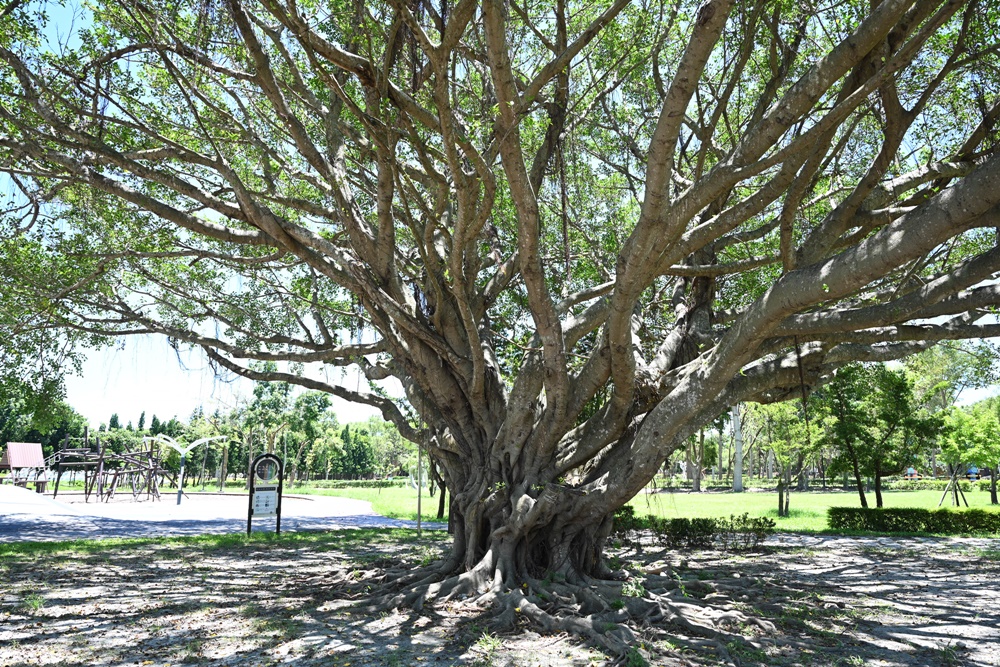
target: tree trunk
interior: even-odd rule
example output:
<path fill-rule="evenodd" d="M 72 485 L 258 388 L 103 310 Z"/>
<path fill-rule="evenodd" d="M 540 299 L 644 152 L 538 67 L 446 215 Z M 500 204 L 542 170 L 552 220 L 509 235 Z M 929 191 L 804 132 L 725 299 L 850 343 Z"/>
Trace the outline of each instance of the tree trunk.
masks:
<path fill-rule="evenodd" d="M 990 491 L 991 499 L 991 504 L 996 505 L 998 504 L 997 485 L 998 469 L 1000 469 L 1000 466 L 995 464 L 991 475 Z"/>
<path fill-rule="evenodd" d="M 789 510 L 791 490 L 791 465 L 790 462 L 781 467 L 778 476 L 778 517 L 789 517 Z"/>
<path fill-rule="evenodd" d="M 819 462 L 819 467 L 821 478 L 821 487 L 823 491 L 827 490 L 826 468 L 825 461 L 822 453 L 820 453 Z"/>
<path fill-rule="evenodd" d="M 876 466 L 874 472 L 874 489 L 876 497 L 876 508 L 883 508 L 882 487 L 882 476 L 880 467 Z"/>
<path fill-rule="evenodd" d="M 855 460 L 852 464 L 856 487 L 860 496 L 861 507 L 866 508 L 868 507 L 865 491 L 865 487 L 863 479 L 861 475 L 859 467 Z"/>
<path fill-rule="evenodd" d="M 694 477 L 693 462 L 694 439 L 690 438 L 685 449 L 685 476 L 688 481 L 693 481 Z"/>
<path fill-rule="evenodd" d="M 695 492 L 701 492 L 701 486 L 702 470 L 704 455 L 704 429 L 699 430 L 698 442 L 694 456 L 695 462 L 692 483 L 692 490 Z"/>
<path fill-rule="evenodd" d="M 790 506 L 791 484 L 791 470 L 790 467 L 785 470 L 785 482 L 786 492 L 785 497 L 784 512 L 783 516 L 788 517 L 790 514 L 789 504 Z"/>
<path fill-rule="evenodd" d="M 799 491 L 804 492 L 808 490 L 808 472 L 804 453 L 800 453 L 798 457 L 797 468 L 797 487 Z"/>
<path fill-rule="evenodd" d="M 953 487 L 952 491 L 954 500 L 955 507 L 960 507 L 959 492 L 959 466 L 949 466 Z"/>
<path fill-rule="evenodd" d="M 863 479 L 861 474 L 859 462 L 854 449 L 853 445 L 848 442 L 845 445 L 851 461 L 853 474 L 855 479 L 856 487 L 860 497 L 861 507 L 866 508 L 868 507 L 867 499 L 865 493 L 865 488 Z"/>
<path fill-rule="evenodd" d="M 723 430 L 720 428 L 718 432 L 719 438 L 717 449 L 717 467 L 715 477 L 716 481 L 719 482 L 723 479 L 725 458 L 723 450 L 723 440 L 724 442 Z"/>
<path fill-rule="evenodd" d="M 598 517 L 592 510 L 580 512 L 581 498 L 564 487 L 552 495 L 550 486 L 535 499 L 530 491 L 514 502 L 509 487 L 498 487 L 483 500 L 475 494 L 459 493 L 452 496 L 450 507 L 449 522 L 453 529 L 453 551 L 448 561 L 454 568 L 453 572 L 473 593 L 491 585 L 515 589 L 524 581 L 549 575 L 562 575 L 568 583 L 581 583 L 590 577 L 607 578 L 611 575 L 602 558 L 604 544 L 612 528 L 613 511 Z"/>

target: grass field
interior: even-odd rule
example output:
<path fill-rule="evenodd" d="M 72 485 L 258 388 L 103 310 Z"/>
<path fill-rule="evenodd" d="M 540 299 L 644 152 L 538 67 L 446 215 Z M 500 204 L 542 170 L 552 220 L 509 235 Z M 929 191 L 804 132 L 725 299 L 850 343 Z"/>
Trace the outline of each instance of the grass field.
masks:
<path fill-rule="evenodd" d="M 790 504 L 790 517 L 777 518 L 777 494 L 773 492 L 750 492 L 739 494 L 721 492 L 703 493 L 677 492 L 669 493 L 641 494 L 631 501 L 638 515 L 652 514 L 665 517 L 725 517 L 746 512 L 753 516 L 766 516 L 775 519 L 778 530 L 794 532 L 818 532 L 827 530 L 827 508 L 834 506 L 861 506 L 856 492 L 823 492 L 792 493 Z M 296 488 L 295 493 L 305 493 L 352 498 L 371 502 L 375 512 L 393 518 L 416 520 L 416 495 L 414 490 L 407 488 L 367 489 L 363 488 L 323 489 Z M 909 507 L 936 508 L 941 496 L 940 491 L 887 491 L 882 494 L 886 507 Z M 965 494 L 970 506 L 991 509 L 988 492 L 973 491 Z M 437 497 L 431 498 L 425 495 L 422 502 L 423 521 L 436 521 Z M 872 493 L 868 495 L 870 506 L 874 506 L 876 496 Z M 993 510 L 1000 511 L 1000 506 L 992 506 Z"/>
<path fill-rule="evenodd" d="M 844 491 L 792 493 L 789 518 L 777 517 L 777 494 L 773 491 L 751 491 L 740 494 L 725 492 L 692 493 L 687 491 L 639 494 L 630 502 L 639 516 L 650 514 L 665 517 L 703 517 L 718 518 L 746 512 L 753 516 L 766 516 L 776 520 L 778 531 L 801 532 L 819 532 L 828 530 L 826 509 L 833 506 L 859 507 L 860 503 L 856 491 Z M 408 487 L 394 487 L 378 489 L 351 487 L 341 489 L 315 488 L 305 485 L 284 490 L 288 494 L 344 497 L 370 502 L 376 513 L 391 518 L 417 521 L 417 499 L 415 490 Z M 883 496 L 886 507 L 904 507 L 937 508 L 942 491 L 884 491 Z M 422 521 L 437 521 L 438 496 L 429 496 L 425 488 L 422 497 Z M 1000 506 L 990 506 L 988 492 L 976 490 L 964 493 L 970 506 L 1000 511 Z M 227 484 L 226 493 L 247 493 L 240 484 Z M 867 493 L 869 505 L 875 507 L 875 494 Z M 167 495 L 177 490 L 163 487 L 161 493 Z M 217 486 L 208 485 L 207 491 L 217 490 Z M 949 507 L 951 496 L 945 500 L 944 506 Z M 447 521 L 447 509 L 443 521 Z"/>
<path fill-rule="evenodd" d="M 366 488 L 320 489 L 304 486 L 295 488 L 291 493 L 298 494 L 318 495 L 351 498 L 371 502 L 375 513 L 391 518 L 417 521 L 417 497 L 416 490 L 406 487 L 395 487 L 376 489 Z M 437 514 L 439 495 L 430 496 L 424 488 L 421 503 L 422 521 L 447 521 L 447 507 L 443 519 L 439 520 Z"/>
<path fill-rule="evenodd" d="M 715 493 L 697 493 L 683 492 L 642 494 L 630 501 L 637 515 L 650 514 L 669 518 L 680 517 L 727 517 L 732 514 L 748 513 L 752 516 L 766 516 L 776 520 L 778 531 L 815 532 L 827 530 L 827 509 L 832 506 L 859 507 L 861 502 L 856 492 L 793 492 L 789 504 L 790 516 L 782 519 L 777 516 L 777 492 Z M 883 491 L 883 499 L 886 507 L 899 507 L 936 508 L 943 493 L 939 491 Z M 988 492 L 972 491 L 965 494 L 970 506 L 991 509 Z M 875 493 L 867 493 L 869 506 L 874 507 Z M 949 506 L 950 498 L 945 500 L 945 507 Z M 1000 506 L 991 506 L 999 512 Z"/>

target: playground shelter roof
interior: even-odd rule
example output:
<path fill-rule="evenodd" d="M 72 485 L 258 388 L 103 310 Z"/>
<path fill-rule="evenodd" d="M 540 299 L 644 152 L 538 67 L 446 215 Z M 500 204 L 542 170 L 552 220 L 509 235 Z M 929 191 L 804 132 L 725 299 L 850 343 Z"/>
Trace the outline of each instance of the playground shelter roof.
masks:
<path fill-rule="evenodd" d="M 5 451 L 0 461 L 0 469 L 39 468 L 45 468 L 45 463 L 41 443 L 29 443 L 9 442 Z"/>

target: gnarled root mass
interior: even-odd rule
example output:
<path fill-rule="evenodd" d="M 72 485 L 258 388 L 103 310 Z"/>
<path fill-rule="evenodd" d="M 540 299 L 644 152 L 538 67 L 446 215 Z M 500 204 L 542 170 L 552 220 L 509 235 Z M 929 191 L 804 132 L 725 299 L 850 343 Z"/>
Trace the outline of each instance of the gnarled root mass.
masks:
<path fill-rule="evenodd" d="M 495 632 L 529 628 L 545 634 L 570 633 L 581 637 L 611 655 L 613 664 L 639 664 L 638 658 L 657 664 L 692 664 L 692 660 L 712 664 L 742 664 L 733 652 L 758 651 L 785 643 L 774 624 L 754 614 L 744 600 L 759 597 L 765 582 L 730 572 L 688 569 L 685 560 L 672 552 L 660 552 L 658 561 L 651 562 L 653 555 L 629 553 L 624 556 L 643 556 L 643 561 L 634 560 L 619 572 L 606 571 L 607 579 L 570 572 L 550 573 L 541 578 L 528 572 L 509 569 L 487 557 L 470 571 L 458 572 L 459 564 L 452 560 L 415 568 L 404 561 L 391 567 L 377 567 L 345 578 L 334 585 L 339 594 L 356 600 L 366 611 L 378 613 L 402 608 L 419 610 L 428 605 L 447 605 L 453 610 L 466 610 L 470 617 L 487 615 Z"/>

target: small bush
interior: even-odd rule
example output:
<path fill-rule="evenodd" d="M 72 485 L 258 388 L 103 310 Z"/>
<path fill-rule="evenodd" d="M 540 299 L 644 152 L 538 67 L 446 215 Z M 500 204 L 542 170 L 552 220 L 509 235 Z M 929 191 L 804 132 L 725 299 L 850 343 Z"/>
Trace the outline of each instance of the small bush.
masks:
<path fill-rule="evenodd" d="M 859 508 L 831 507 L 828 511 L 828 522 L 831 529 L 882 532 L 928 532 L 946 534 L 981 533 L 1000 533 L 1000 512 L 992 512 L 979 509 L 968 509 L 956 510 L 944 508 L 933 510 L 918 508 Z"/>
<path fill-rule="evenodd" d="M 748 512 L 738 516 L 733 514 L 727 519 L 717 519 L 718 529 L 718 536 L 723 549 L 734 551 L 750 550 L 758 548 L 766 538 L 774 533 L 776 525 L 774 520 L 767 517 L 750 517 Z"/>
<path fill-rule="evenodd" d="M 699 518 L 664 518 L 651 515 L 641 518 L 636 516 L 631 506 L 624 506 L 615 513 L 613 534 L 627 547 L 641 548 L 641 533 L 648 531 L 658 545 L 664 548 L 677 549 L 710 548 L 716 545 L 725 550 L 744 550 L 756 548 L 775 530 L 775 521 L 765 517 L 750 517 L 747 513 L 727 519 Z"/>
<path fill-rule="evenodd" d="M 716 519 L 706 518 L 677 518 L 667 519 L 650 516 L 649 520 L 651 529 L 657 541 L 666 548 L 711 548 L 713 542 L 717 529 Z"/>

